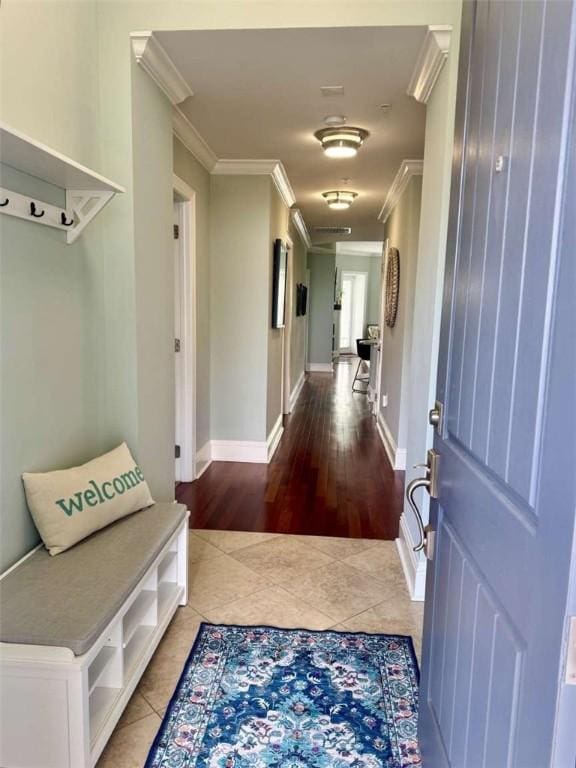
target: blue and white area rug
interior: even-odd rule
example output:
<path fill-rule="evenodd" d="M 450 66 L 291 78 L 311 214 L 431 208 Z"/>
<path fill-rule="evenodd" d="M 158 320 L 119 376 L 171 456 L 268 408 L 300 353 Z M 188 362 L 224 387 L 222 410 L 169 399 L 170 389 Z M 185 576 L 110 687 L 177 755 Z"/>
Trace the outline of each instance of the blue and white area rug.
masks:
<path fill-rule="evenodd" d="M 411 638 L 402 636 L 203 624 L 146 762 L 146 768 L 401 768 L 422 765 L 417 743 L 418 671 Z"/>

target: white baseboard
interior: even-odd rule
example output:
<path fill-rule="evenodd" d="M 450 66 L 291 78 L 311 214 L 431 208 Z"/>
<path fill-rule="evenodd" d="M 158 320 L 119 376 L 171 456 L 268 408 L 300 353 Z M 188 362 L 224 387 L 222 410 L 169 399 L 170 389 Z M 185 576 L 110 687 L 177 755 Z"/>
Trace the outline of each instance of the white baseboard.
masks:
<path fill-rule="evenodd" d="M 402 565 L 411 600 L 416 601 L 424 601 L 425 597 L 425 589 L 427 561 L 421 552 L 417 553 L 413 551 L 414 543 L 408 526 L 403 513 L 400 519 L 400 527 L 399 536 L 396 540 L 396 544 Z"/>
<path fill-rule="evenodd" d="M 212 440 L 201 449 L 202 459 L 205 464 L 202 473 L 212 461 L 259 463 L 269 463 L 280 441 L 284 430 L 282 422 L 282 416 L 279 416 L 266 441 Z M 200 477 L 200 471 L 196 477 Z"/>
<path fill-rule="evenodd" d="M 211 455 L 212 461 L 226 461 L 256 463 L 267 463 L 267 443 L 264 441 L 244 441 L 222 440 L 211 440 Z"/>
<path fill-rule="evenodd" d="M 208 440 L 196 454 L 196 480 L 200 478 L 212 462 L 211 449 L 211 442 Z"/>
<path fill-rule="evenodd" d="M 284 431 L 282 413 L 278 418 L 267 439 L 267 463 L 270 462 L 278 446 Z"/>
<path fill-rule="evenodd" d="M 298 380 L 290 395 L 289 402 L 289 413 L 293 410 L 299 397 L 305 381 L 305 373 L 306 372 L 302 371 Z"/>
<path fill-rule="evenodd" d="M 333 363 L 308 363 L 306 367 L 307 371 L 314 372 L 318 372 L 333 373 Z"/>
<path fill-rule="evenodd" d="M 385 449 L 387 455 L 391 465 L 394 470 L 404 470 L 406 466 L 406 449 L 402 449 L 398 448 L 390 430 L 379 411 L 377 415 L 377 429 Z"/>

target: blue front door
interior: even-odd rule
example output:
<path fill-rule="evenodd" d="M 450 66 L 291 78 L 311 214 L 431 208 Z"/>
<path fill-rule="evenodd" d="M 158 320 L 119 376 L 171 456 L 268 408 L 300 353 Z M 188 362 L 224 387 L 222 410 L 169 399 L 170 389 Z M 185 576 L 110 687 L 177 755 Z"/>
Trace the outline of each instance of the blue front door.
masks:
<path fill-rule="evenodd" d="M 438 499 L 431 504 L 431 526 L 436 532 L 433 560 L 428 570 L 421 694 L 420 738 L 425 768 L 543 768 L 576 764 L 576 709 L 573 713 L 573 744 L 560 743 L 558 696 L 563 684 L 567 622 L 566 609 L 570 577 L 576 503 L 576 305 L 575 82 L 576 4 L 565 0 L 493 1 L 465 2 L 462 37 L 455 148 L 437 397 L 444 405 L 443 424 L 434 441 L 440 460 Z"/>

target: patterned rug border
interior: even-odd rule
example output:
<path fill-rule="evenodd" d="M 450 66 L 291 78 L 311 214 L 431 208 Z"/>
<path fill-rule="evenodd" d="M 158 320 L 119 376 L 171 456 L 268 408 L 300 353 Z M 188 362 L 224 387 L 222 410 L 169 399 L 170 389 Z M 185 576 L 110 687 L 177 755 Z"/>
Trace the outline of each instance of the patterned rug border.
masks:
<path fill-rule="evenodd" d="M 336 630 L 337 629 L 317 630 L 300 627 L 281 627 L 270 624 L 248 625 L 201 622 L 194 642 L 184 664 L 179 678 L 164 714 L 153 742 L 150 747 L 144 768 L 150 768 L 161 738 L 164 724 L 169 717 L 172 709 L 178 700 L 179 692 L 190 662 L 201 640 L 206 628 L 259 629 L 271 629 L 289 632 L 307 632 L 320 635 L 327 634 L 342 634 L 358 636 L 398 638 L 408 641 L 408 646 L 414 666 L 416 682 L 420 684 L 420 669 L 414 646 L 412 636 L 408 635 L 381 633 L 372 633 L 360 631 Z"/>

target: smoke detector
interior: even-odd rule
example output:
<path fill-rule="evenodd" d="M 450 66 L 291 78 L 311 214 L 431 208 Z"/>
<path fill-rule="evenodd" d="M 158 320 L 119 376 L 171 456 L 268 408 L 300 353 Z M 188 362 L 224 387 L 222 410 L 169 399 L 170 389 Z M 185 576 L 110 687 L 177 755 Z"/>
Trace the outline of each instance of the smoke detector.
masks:
<path fill-rule="evenodd" d="M 340 115 L 332 115 L 324 117 L 324 122 L 327 126 L 332 127 L 336 127 L 340 126 L 345 125 L 347 120 L 346 116 Z"/>
<path fill-rule="evenodd" d="M 340 96 L 344 96 L 344 86 L 340 85 L 335 85 L 333 86 L 321 86 L 320 89 L 322 97 Z"/>

